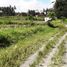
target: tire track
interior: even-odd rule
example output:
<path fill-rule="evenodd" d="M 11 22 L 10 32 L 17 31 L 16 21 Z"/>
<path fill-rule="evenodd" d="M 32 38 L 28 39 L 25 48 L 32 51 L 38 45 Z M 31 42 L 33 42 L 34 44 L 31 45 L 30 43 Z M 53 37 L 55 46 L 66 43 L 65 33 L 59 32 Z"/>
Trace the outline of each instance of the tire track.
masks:
<path fill-rule="evenodd" d="M 19 66 L 22 67 L 30 67 L 31 64 L 35 61 L 37 57 L 39 52 L 42 51 L 43 51 L 44 47 L 48 44 L 45 45 L 45 43 L 41 48 L 29 57 L 24 63 Z M 51 37 L 48 41 L 48 42 L 54 39 L 59 33 L 58 33 L 53 37 Z"/>
<path fill-rule="evenodd" d="M 67 67 L 67 40 L 65 40 L 65 45 L 64 43 L 65 48 L 65 52 L 63 57 L 62 60 L 62 66 L 60 67 Z"/>
<path fill-rule="evenodd" d="M 40 63 L 38 67 L 48 67 L 50 65 L 51 61 L 51 60 L 56 52 L 58 51 L 58 46 L 60 45 L 67 35 L 67 33 L 66 33 L 58 40 L 60 41 L 56 44 L 55 48 L 53 48 L 51 52 L 47 55 L 47 57 L 43 59 L 43 63 Z M 67 66 L 66 65 L 66 67 L 67 67 Z"/>

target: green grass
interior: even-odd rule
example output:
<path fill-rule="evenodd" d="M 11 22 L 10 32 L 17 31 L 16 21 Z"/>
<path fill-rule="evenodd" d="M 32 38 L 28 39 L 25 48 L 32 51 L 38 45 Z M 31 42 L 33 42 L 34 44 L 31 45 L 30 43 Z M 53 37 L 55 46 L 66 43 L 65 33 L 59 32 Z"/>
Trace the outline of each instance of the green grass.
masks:
<path fill-rule="evenodd" d="M 37 34 L 35 33 L 42 31 L 47 27 L 41 26 L 34 26 L 30 27 L 24 27 L 20 28 L 22 27 L 18 28 L 12 28 L 2 29 L 4 28 L 0 29 L 0 38 L 3 37 L 10 40 L 15 43 L 19 41 L 20 40 L 33 35 L 33 34 Z"/>
<path fill-rule="evenodd" d="M 67 18 L 63 20 L 66 25 L 67 23 Z"/>
<path fill-rule="evenodd" d="M 21 25 L 22 23 L 22 25 L 27 24 L 31 24 L 29 20 L 25 20 L 25 17 L 20 16 L 22 17 L 14 16 L 16 17 L 11 16 L 13 17 L 0 17 L 0 25 L 4 24 L 2 25 L 7 24 L 17 24 Z"/>
<path fill-rule="evenodd" d="M 56 35 L 56 37 L 52 40 L 48 42 L 46 46 L 45 46 L 43 51 L 40 51 L 37 58 L 33 64 L 29 66 L 32 67 L 37 67 L 37 66 L 42 60 L 42 59 L 46 57 L 47 54 L 48 56 L 48 54 L 51 50 L 52 49 L 53 49 L 56 44 L 57 43 L 58 43 L 59 38 L 66 32 L 60 31 L 60 34 Z M 61 51 L 63 46 L 59 47 L 61 48 L 59 52 Z M 60 52 L 60 54 L 61 54 L 61 53 Z"/>
<path fill-rule="evenodd" d="M 1 40 L 0 45 L 0 67 L 19 67 L 23 62 L 24 64 L 24 62 L 29 56 L 37 51 L 44 43 L 48 42 L 49 38 L 50 38 L 60 31 L 62 30 L 59 28 L 52 28 L 44 24 L 38 23 L 33 23 L 29 20 L 28 19 L 27 21 L 28 17 L 19 16 L 15 16 L 14 18 L 14 16 L 10 17 L 4 16 L 5 17 L 0 17 L 0 42 Z M 43 50 L 47 52 L 43 54 L 45 55 L 50 51 L 48 50 L 47 49 L 47 48 L 51 49 L 51 47 L 49 47 L 53 45 L 50 45 L 55 42 L 51 42 L 51 44 L 49 43 L 46 47 L 46 50 Z M 42 18 L 43 17 L 38 17 L 37 20 L 41 20 Z M 14 26 L 17 25 L 19 26 L 15 27 L 11 26 L 13 24 Z M 21 25 L 27 25 L 25 26 L 20 26 Z M 41 51 L 39 54 L 42 55 Z M 65 32 L 63 28 L 63 32 L 64 31 L 63 33 Z M 10 25 L 10 26 L 9 28 L 8 25 Z M 36 19 L 35 16 L 34 18 Z M 50 46 L 48 46 L 49 44 Z"/>
<path fill-rule="evenodd" d="M 4 25 L 7 24 L 5 25 L 12 24 L 25 25 L 32 25 L 32 23 L 28 18 L 28 16 L 3 16 L 5 17 L 0 17 L 0 25 Z M 35 16 L 33 21 L 43 21 L 43 17 L 38 17 L 36 18 Z M 34 24 L 36 24 L 35 22 Z"/>
<path fill-rule="evenodd" d="M 55 27 L 59 27 L 57 28 L 63 29 L 65 27 L 64 24 L 61 19 L 57 19 L 55 20 L 54 20 L 50 23 Z"/>
<path fill-rule="evenodd" d="M 46 25 L 47 26 L 38 25 L 36 26 L 29 27 L 15 28 L 16 29 L 10 28 L 9 29 L 7 28 L 3 29 L 3 27 L 0 31 L 0 35 L 1 35 L 5 36 L 3 37 L 12 38 L 10 39 L 15 41 L 16 39 L 16 43 L 11 43 L 13 44 L 8 47 L 2 48 L 0 48 L 0 67 L 19 67 L 19 65 L 25 61 L 27 57 L 29 57 L 32 53 L 36 53 L 34 52 L 39 49 L 40 46 L 41 48 L 43 41 L 45 44 L 45 40 L 46 41 L 52 36 L 54 35 L 52 34 L 56 34 L 58 32 L 58 28 L 54 29 L 49 27 Z"/>
<path fill-rule="evenodd" d="M 64 54 L 65 49 L 64 44 L 64 40 L 62 43 L 58 48 L 58 50 L 52 59 L 52 61 L 49 67 L 61 67 L 62 62 L 62 58 Z"/>

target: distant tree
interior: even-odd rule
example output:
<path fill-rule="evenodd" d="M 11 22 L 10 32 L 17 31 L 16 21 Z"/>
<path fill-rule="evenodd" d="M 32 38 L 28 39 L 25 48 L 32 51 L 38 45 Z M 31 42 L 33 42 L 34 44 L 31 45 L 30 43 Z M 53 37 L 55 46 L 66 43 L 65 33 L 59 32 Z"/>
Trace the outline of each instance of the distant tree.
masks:
<path fill-rule="evenodd" d="M 48 8 L 47 15 L 48 16 L 53 19 L 55 18 L 55 13 L 53 8 L 50 8 L 49 10 Z"/>
<path fill-rule="evenodd" d="M 67 17 L 67 0 L 56 0 L 56 2 L 54 6 L 54 9 L 57 17 L 59 18 L 63 17 Z"/>
<path fill-rule="evenodd" d="M 23 12 L 20 14 L 23 16 L 27 16 L 27 13 Z"/>
<path fill-rule="evenodd" d="M 28 13 L 28 15 L 35 16 L 36 12 L 35 14 L 35 10 L 29 10 Z"/>
<path fill-rule="evenodd" d="M 16 7 L 14 6 L 15 7 L 11 7 L 11 5 L 8 7 L 0 7 L 1 12 L 2 10 L 2 15 L 7 16 L 14 16 L 15 15 L 15 11 Z"/>
<path fill-rule="evenodd" d="M 44 8 L 43 11 L 44 16 L 46 16 L 46 10 Z"/>
<path fill-rule="evenodd" d="M 48 10 L 47 8 L 46 11 L 46 15 L 47 17 Z"/>

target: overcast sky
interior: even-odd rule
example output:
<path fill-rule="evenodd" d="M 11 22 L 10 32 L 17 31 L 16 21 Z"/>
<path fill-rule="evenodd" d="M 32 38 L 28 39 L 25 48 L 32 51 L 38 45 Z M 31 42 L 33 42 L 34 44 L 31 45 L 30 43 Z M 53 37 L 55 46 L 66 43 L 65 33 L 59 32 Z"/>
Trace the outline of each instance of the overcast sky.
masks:
<path fill-rule="evenodd" d="M 54 0 L 0 0 L 0 7 L 3 6 L 7 6 L 11 5 L 14 6 L 15 5 L 17 9 L 15 10 L 18 12 L 23 12 L 21 11 L 26 12 L 27 12 L 29 8 L 30 9 L 39 10 L 39 11 L 43 9 L 44 8 L 48 8 L 52 7 L 53 4 L 51 4 L 52 1 L 56 1 Z"/>

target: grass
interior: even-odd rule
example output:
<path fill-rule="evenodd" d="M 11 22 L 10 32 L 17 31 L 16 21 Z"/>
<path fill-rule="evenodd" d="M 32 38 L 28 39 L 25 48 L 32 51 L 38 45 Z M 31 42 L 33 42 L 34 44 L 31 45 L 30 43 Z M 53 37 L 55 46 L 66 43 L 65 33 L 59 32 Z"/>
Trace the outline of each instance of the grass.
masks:
<path fill-rule="evenodd" d="M 23 62 L 24 64 L 24 62 L 29 56 L 37 51 L 44 43 L 48 42 L 49 38 L 50 38 L 60 31 L 62 30 L 59 28 L 52 28 L 48 26 L 43 23 L 44 24 L 38 23 L 32 23 L 29 19 L 28 21 L 28 17 L 19 16 L 15 16 L 9 17 L 5 16 L 7 17 L 0 17 L 0 67 L 19 67 Z M 55 42 L 51 41 L 51 43 L 50 41 L 46 47 L 45 49 L 44 47 L 44 53 L 40 52 L 39 51 L 40 58 L 48 53 L 49 51 L 52 47 Z M 38 17 L 37 20 L 42 20 L 42 18 L 40 17 Z M 21 25 L 27 25 L 25 26 L 19 26 Z M 63 28 L 63 33 L 65 32 Z M 16 28 L 15 25 L 18 25 Z M 8 26 L 9 24 L 10 26 L 9 28 Z M 11 26 L 12 24 L 14 25 L 12 26 Z M 62 35 L 61 33 L 60 37 Z M 36 19 L 35 16 L 34 18 Z"/>
<path fill-rule="evenodd" d="M 65 49 L 64 44 L 64 40 L 62 43 L 58 48 L 58 50 L 52 59 L 52 61 L 49 67 L 61 67 L 62 62 L 62 58 L 64 54 Z"/>
<path fill-rule="evenodd" d="M 31 24 L 29 20 L 26 20 L 27 17 L 19 16 L 3 16 L 5 17 L 0 17 L 0 25 L 4 24 L 3 25 L 7 24 L 5 25 L 10 24 L 17 24 L 21 25 L 22 23 L 22 25 L 25 24 Z"/>
<path fill-rule="evenodd" d="M 6 24 L 7 25 L 12 24 L 25 25 L 32 25 L 32 23 L 29 19 L 28 16 L 3 16 L 5 17 L 0 17 L 0 25 L 5 25 Z M 43 17 L 36 17 L 38 18 L 34 17 L 34 21 L 43 21 Z M 36 24 L 35 22 L 34 24 Z"/>
<path fill-rule="evenodd" d="M 55 20 L 54 20 L 50 23 L 55 27 L 57 27 L 61 29 L 65 27 L 64 24 L 61 19 L 57 19 Z"/>
<path fill-rule="evenodd" d="M 64 23 L 67 24 L 67 19 L 64 19 Z"/>
<path fill-rule="evenodd" d="M 62 31 L 62 32 L 58 35 L 52 40 L 48 42 L 46 46 L 45 46 L 43 51 L 40 51 L 37 58 L 33 64 L 29 66 L 32 67 L 37 67 L 37 65 L 41 62 L 43 58 L 45 58 L 47 54 L 51 51 L 52 47 L 53 49 L 54 47 L 58 41 L 58 40 L 65 32 Z M 59 47 L 62 49 L 59 50 L 63 49 L 61 48 L 63 46 Z"/>
<path fill-rule="evenodd" d="M 2 40 L 2 37 L 10 40 L 15 43 L 22 39 L 26 38 L 26 37 L 34 35 L 32 34 L 37 34 L 35 33 L 45 30 L 43 29 L 47 27 L 41 26 L 34 26 L 30 27 L 24 27 L 20 28 L 22 27 L 18 28 L 13 28 L 1 29 L 0 32 L 0 36 Z M 3 31 L 2 32 L 2 30 L 3 30 Z"/>
<path fill-rule="evenodd" d="M 45 44 L 45 40 L 46 41 L 52 36 L 54 36 L 52 35 L 58 32 L 58 31 L 57 27 L 56 29 L 51 28 L 46 25 L 47 26 L 38 25 L 37 26 L 33 26 L 28 28 L 29 27 L 15 28 L 16 29 L 10 28 L 9 29 L 7 28 L 3 29 L 3 27 L 0 31 L 0 35 L 4 35 L 3 36 L 8 38 L 8 37 L 12 39 L 12 40 L 16 42 L 17 43 L 11 43 L 13 44 L 8 47 L 2 48 L 0 48 L 0 67 L 19 67 L 19 65 L 23 63 L 26 59 L 28 57 L 32 54 L 36 52 L 35 51 L 39 49 L 40 46 L 41 48 L 43 41 Z M 46 36 L 47 35 L 49 36 Z"/>

